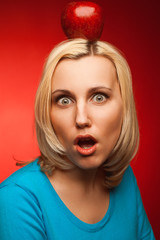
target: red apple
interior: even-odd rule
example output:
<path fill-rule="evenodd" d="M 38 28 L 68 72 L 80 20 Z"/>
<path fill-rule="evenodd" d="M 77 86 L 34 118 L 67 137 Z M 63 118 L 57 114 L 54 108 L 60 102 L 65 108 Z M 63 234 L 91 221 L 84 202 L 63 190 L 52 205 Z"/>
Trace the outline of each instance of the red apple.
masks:
<path fill-rule="evenodd" d="M 98 4 L 91 2 L 85 1 L 81 1 L 79 2 L 71 2 L 67 4 L 63 11 L 61 16 L 61 20 L 62 28 L 64 32 L 69 39 L 72 38 L 83 38 L 87 39 L 91 41 L 99 39 L 101 35 L 103 28 L 104 22 L 104 18 L 103 13 L 101 8 Z"/>

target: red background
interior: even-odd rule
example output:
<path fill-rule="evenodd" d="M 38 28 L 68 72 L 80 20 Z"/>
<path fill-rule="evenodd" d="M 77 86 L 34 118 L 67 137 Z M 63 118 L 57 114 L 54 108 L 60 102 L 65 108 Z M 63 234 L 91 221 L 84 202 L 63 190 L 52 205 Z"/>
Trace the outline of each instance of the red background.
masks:
<path fill-rule="evenodd" d="M 0 181 L 2 181 L 17 169 L 14 158 L 22 160 L 30 160 L 35 158 L 39 153 L 36 141 L 34 126 L 34 100 L 36 91 L 40 78 L 45 58 L 56 44 L 65 39 L 60 24 L 60 15 L 63 8 L 69 0 L 46 0 L 42 1 L 34 0 L 17 0 L 11 1 L 5 0 L 1 0 L 0 5 Z M 160 209 L 159 205 L 160 197 L 160 179 L 159 175 L 160 165 L 159 153 L 160 143 L 159 139 L 160 131 L 159 117 L 160 113 L 159 100 L 160 91 L 159 62 L 160 57 L 159 52 L 159 45 L 160 41 L 159 28 L 160 21 L 158 0 L 147 1 L 143 0 L 118 0 L 112 1 L 100 0 L 97 2 L 103 7 L 105 14 L 105 24 L 103 33 L 101 39 L 109 42 L 117 46 L 124 53 L 131 68 L 133 79 L 133 84 L 140 128 L 140 148 L 137 156 L 132 164 L 141 192 L 145 208 L 157 239 L 160 239 L 158 231 L 160 224 Z"/>

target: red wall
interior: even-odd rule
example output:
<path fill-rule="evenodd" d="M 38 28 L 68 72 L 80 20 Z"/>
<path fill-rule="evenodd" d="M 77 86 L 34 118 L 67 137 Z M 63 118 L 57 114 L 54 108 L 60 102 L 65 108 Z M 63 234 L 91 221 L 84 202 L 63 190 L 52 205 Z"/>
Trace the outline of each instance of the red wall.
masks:
<path fill-rule="evenodd" d="M 42 1 L 34 0 L 13 0 L 15 1 L 2 0 L 0 3 L 0 181 L 2 181 L 17 169 L 13 158 L 24 160 L 29 160 L 34 158 L 39 154 L 34 129 L 34 98 L 42 70 L 45 59 L 54 45 L 65 39 L 60 24 L 60 15 L 63 8 L 69 0 L 46 0 Z M 134 171 L 137 178 L 143 199 L 144 204 L 155 234 L 158 240 L 158 229 L 160 225 L 159 217 L 160 213 L 159 203 L 160 199 L 159 174 L 160 166 L 159 153 L 160 143 L 159 138 L 160 130 L 159 117 L 160 113 L 159 100 L 160 85 L 159 68 L 159 50 L 160 36 L 158 30 L 160 22 L 158 1 L 134 0 L 111 1 L 99 0 L 105 12 L 105 25 L 103 34 L 101 39 L 109 42 L 117 46 L 125 55 L 131 68 L 133 77 L 133 83 L 140 127 L 141 140 L 138 154 L 132 165 Z"/>

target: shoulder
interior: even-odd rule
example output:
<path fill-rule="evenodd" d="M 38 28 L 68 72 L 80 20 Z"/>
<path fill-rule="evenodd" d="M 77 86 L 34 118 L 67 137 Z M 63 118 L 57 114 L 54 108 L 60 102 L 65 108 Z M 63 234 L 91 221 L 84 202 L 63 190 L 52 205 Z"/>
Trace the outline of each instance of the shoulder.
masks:
<path fill-rule="evenodd" d="M 115 201 L 117 205 L 124 205 L 125 209 L 130 209 L 132 208 L 134 212 L 136 209 L 136 201 L 137 184 L 135 176 L 131 167 L 130 165 L 125 171 L 122 179 L 119 185 L 112 190 L 112 191 L 114 195 Z"/>
<path fill-rule="evenodd" d="M 118 192 L 124 193 L 127 192 L 127 195 L 129 190 L 131 193 L 131 189 L 133 191 L 137 187 L 137 183 L 136 178 L 131 167 L 132 166 L 128 166 L 124 173 L 123 177 L 121 181 L 121 182 L 118 187 L 115 188 L 115 191 Z"/>
<path fill-rule="evenodd" d="M 136 179 L 132 169 L 130 165 L 129 165 L 126 170 L 123 177 L 123 180 L 127 180 L 125 179 L 132 181 L 136 181 Z"/>
<path fill-rule="evenodd" d="M 15 172 L 4 181 L 0 184 L 0 196 L 1 200 L 3 197 L 6 201 L 6 202 L 13 197 L 13 199 L 22 194 L 22 193 L 28 195 L 34 195 L 34 193 L 43 180 L 44 176 L 44 173 L 41 172 L 40 167 L 38 163 L 38 159 L 36 159 L 36 160 L 20 169 Z"/>
<path fill-rule="evenodd" d="M 21 168 L 16 171 L 0 184 L 0 189 L 5 188 L 3 187 L 11 186 L 13 184 L 20 184 L 20 185 L 24 183 L 24 182 L 29 180 L 29 178 L 31 182 L 33 177 L 34 179 L 35 174 L 39 174 L 40 172 L 40 166 L 38 164 L 38 159 L 37 159 L 35 160 L 29 164 Z"/>

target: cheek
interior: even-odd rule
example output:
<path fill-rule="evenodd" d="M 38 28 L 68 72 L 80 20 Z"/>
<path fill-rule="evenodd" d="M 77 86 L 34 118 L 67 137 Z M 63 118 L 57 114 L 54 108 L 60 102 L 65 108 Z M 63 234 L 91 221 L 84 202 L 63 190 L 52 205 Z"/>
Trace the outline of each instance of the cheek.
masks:
<path fill-rule="evenodd" d="M 63 143 L 67 140 L 68 136 L 67 132 L 68 133 L 69 133 L 68 129 L 70 129 L 71 125 L 70 127 L 71 121 L 71 117 L 69 117 L 67 113 L 65 113 L 62 111 L 57 111 L 55 108 L 54 112 L 52 109 L 51 114 L 51 120 L 54 131 L 60 142 Z"/>
<path fill-rule="evenodd" d="M 104 136 L 108 137 L 109 136 L 113 136 L 113 138 L 118 138 L 120 133 L 122 124 L 123 116 L 123 109 L 121 105 L 120 106 L 116 106 L 116 105 L 111 107 L 106 110 L 102 111 L 104 112 L 97 115 L 97 122 L 100 127 L 104 129 L 103 130 Z"/>

